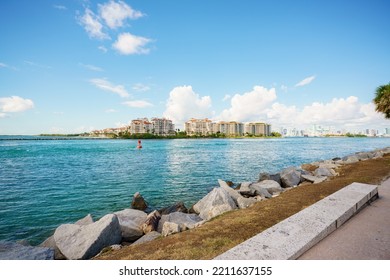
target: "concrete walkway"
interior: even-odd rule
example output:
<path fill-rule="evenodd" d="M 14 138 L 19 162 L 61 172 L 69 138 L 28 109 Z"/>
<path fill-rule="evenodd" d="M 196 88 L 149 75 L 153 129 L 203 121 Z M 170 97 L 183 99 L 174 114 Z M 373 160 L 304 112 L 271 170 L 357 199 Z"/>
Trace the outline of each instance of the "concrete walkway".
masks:
<path fill-rule="evenodd" d="M 278 260 L 297 259 L 315 245 L 338 229 L 355 214 L 360 215 L 359 211 L 367 204 L 378 196 L 378 186 L 358 183 L 353 183 L 295 214 L 275 225 L 249 239 L 218 256 L 214 259 L 221 260 L 245 260 Z M 360 229 L 350 234 L 354 236 L 360 235 Z M 352 246 L 363 246 L 358 243 Z M 352 241 L 347 236 L 347 240 Z M 365 242 L 364 239 L 359 242 Z"/>
<path fill-rule="evenodd" d="M 371 259 L 378 260 L 390 260 L 390 178 L 383 183 L 378 187 L 379 198 L 366 207 L 335 231 L 310 249 L 297 259 L 308 260 L 367 260 Z"/>

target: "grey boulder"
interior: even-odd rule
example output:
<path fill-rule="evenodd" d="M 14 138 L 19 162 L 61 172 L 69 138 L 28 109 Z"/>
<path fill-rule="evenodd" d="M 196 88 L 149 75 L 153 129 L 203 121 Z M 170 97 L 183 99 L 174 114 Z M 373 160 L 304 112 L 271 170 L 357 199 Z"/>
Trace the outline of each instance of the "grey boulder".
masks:
<path fill-rule="evenodd" d="M 281 178 L 279 173 L 274 174 L 264 173 L 260 173 L 259 178 L 259 180 L 257 181 L 271 180 L 275 181 L 281 185 Z"/>
<path fill-rule="evenodd" d="M 237 200 L 237 205 L 240 209 L 244 209 L 249 207 L 258 201 L 255 198 L 251 197 L 246 198 L 241 196 Z"/>
<path fill-rule="evenodd" d="M 39 245 L 39 247 L 41 247 L 50 248 L 54 250 L 54 259 L 57 260 L 65 260 L 66 258 L 61 252 L 57 246 L 55 241 L 54 239 L 54 235 L 52 235 Z"/>
<path fill-rule="evenodd" d="M 163 208 L 159 210 L 158 210 L 161 215 L 166 215 L 175 212 L 179 212 L 188 213 L 188 210 L 182 201 L 180 201 L 168 207 Z"/>
<path fill-rule="evenodd" d="M 322 182 L 326 180 L 328 178 L 326 177 L 320 177 L 309 175 L 302 175 L 301 177 L 305 180 L 314 184 L 317 184 Z"/>
<path fill-rule="evenodd" d="M 125 209 L 114 213 L 118 218 L 122 234 L 123 241 L 127 241 L 131 242 L 136 240 L 141 237 L 144 233 L 142 227 L 147 219 L 147 214 L 142 211 L 134 209 Z"/>
<path fill-rule="evenodd" d="M 88 225 L 93 223 L 94 222 L 91 214 L 89 214 L 83 218 L 78 220 L 78 221 L 75 222 L 75 224 L 80 225 Z"/>
<path fill-rule="evenodd" d="M 82 226 L 74 224 L 63 224 L 56 229 L 54 236 L 55 241 L 62 254 L 68 259 L 76 260 L 79 259 L 87 259 L 91 258 L 100 252 L 103 248 L 121 242 L 121 232 L 119 222 L 117 216 L 113 214 L 108 214 L 100 219 L 100 220 L 92 224 Z"/>
<path fill-rule="evenodd" d="M 358 152 L 360 153 L 356 153 L 355 156 L 360 160 L 366 160 L 374 157 L 374 154 L 370 152 Z"/>
<path fill-rule="evenodd" d="M 261 186 L 265 185 L 261 183 L 265 181 L 261 181 L 261 182 L 251 184 L 249 187 L 254 193 L 256 195 L 260 196 L 262 198 L 271 198 L 272 196 L 272 194 L 266 189 Z"/>
<path fill-rule="evenodd" d="M 323 177 L 323 176 L 327 177 L 331 177 L 336 175 L 336 172 L 332 169 L 327 168 L 323 167 L 321 167 L 317 168 L 314 172 L 314 175 L 318 177 Z"/>
<path fill-rule="evenodd" d="M 146 234 L 132 244 L 130 245 L 136 245 L 148 242 L 153 240 L 159 237 L 161 237 L 161 235 L 160 233 L 156 231 L 153 231 Z"/>
<path fill-rule="evenodd" d="M 6 241 L 0 241 L 0 260 L 54 260 L 54 249 L 50 248 L 35 247 L 31 246 L 27 246 L 17 243 Z"/>
<path fill-rule="evenodd" d="M 61 252 L 57 246 L 56 243 L 54 239 L 54 235 L 52 235 L 39 245 L 39 247 L 45 247 L 54 249 L 55 253 L 54 259 L 58 260 L 62 260 L 66 259 L 66 258 Z M 88 215 L 81 219 L 80 219 L 74 223 L 77 225 L 81 225 L 80 226 L 92 224 L 94 222 L 92 217 L 91 214 L 88 214 Z"/>
<path fill-rule="evenodd" d="M 359 161 L 359 158 L 355 155 L 349 155 L 351 156 L 347 156 L 342 158 L 342 162 L 347 164 L 351 163 L 355 163 Z"/>
<path fill-rule="evenodd" d="M 283 188 L 287 188 L 296 186 L 300 183 L 301 179 L 301 172 L 300 172 L 293 167 L 292 167 L 284 169 L 280 174 L 281 178 L 281 185 Z"/>
<path fill-rule="evenodd" d="M 190 214 L 179 212 L 174 212 L 168 215 L 162 215 L 161 219 L 159 223 L 157 231 L 162 232 L 165 223 L 167 222 L 174 223 L 179 225 L 180 231 L 182 231 L 193 228 L 197 225 L 196 224 L 202 221 L 202 218 L 195 214 Z"/>
<path fill-rule="evenodd" d="M 256 196 L 255 190 L 250 188 L 252 182 L 242 182 L 239 190 L 237 191 L 242 195 L 251 197 Z"/>
<path fill-rule="evenodd" d="M 180 226 L 178 224 L 170 222 L 165 222 L 163 227 L 162 230 L 162 236 L 166 237 L 166 236 L 174 234 L 180 232 Z"/>
<path fill-rule="evenodd" d="M 214 188 L 214 189 L 193 206 L 193 210 L 204 220 L 209 220 L 221 214 L 238 208 L 235 203 L 227 191 L 222 188 Z"/>
<path fill-rule="evenodd" d="M 231 197 L 236 204 L 237 206 L 238 204 L 238 200 L 241 196 L 240 193 L 230 187 L 225 181 L 218 179 L 218 182 L 221 188 L 225 190 Z"/>
<path fill-rule="evenodd" d="M 280 184 L 273 180 L 264 180 L 259 182 L 258 182 L 251 185 L 250 187 L 257 186 L 261 188 L 266 189 L 271 195 L 275 193 L 278 193 L 283 191 L 283 189 L 280 185 Z"/>

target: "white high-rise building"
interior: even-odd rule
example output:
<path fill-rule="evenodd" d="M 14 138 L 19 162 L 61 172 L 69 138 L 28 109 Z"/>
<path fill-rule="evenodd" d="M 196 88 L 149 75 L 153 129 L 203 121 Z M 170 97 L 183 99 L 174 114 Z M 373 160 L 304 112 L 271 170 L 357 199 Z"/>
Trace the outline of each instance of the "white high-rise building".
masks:
<path fill-rule="evenodd" d="M 130 133 L 133 134 L 137 134 L 152 133 L 152 123 L 146 118 L 142 118 L 140 119 L 132 120 L 131 122 L 130 129 Z"/>
<path fill-rule="evenodd" d="M 249 123 L 245 124 L 245 134 L 248 134 L 256 136 L 270 136 L 271 134 L 271 126 L 270 124 L 262 123 L 258 122 L 260 123 Z"/>
<path fill-rule="evenodd" d="M 175 133 L 175 129 L 174 125 L 170 119 L 162 118 L 152 118 L 151 121 L 152 125 L 152 129 L 151 133 L 162 136 L 169 135 L 174 135 Z"/>
<path fill-rule="evenodd" d="M 193 118 L 191 119 L 185 123 L 185 130 L 188 136 L 189 135 L 200 135 L 198 136 L 204 135 L 208 135 L 214 133 L 213 130 L 213 122 L 207 118 L 203 119 L 195 119 Z"/>

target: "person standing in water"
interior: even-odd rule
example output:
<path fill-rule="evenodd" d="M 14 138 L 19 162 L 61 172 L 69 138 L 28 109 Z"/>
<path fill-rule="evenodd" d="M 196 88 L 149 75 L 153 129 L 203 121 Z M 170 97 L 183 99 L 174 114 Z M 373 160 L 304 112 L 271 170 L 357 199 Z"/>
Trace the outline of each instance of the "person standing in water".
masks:
<path fill-rule="evenodd" d="M 142 147 L 141 140 L 138 140 L 138 144 L 137 149 L 142 149 Z"/>

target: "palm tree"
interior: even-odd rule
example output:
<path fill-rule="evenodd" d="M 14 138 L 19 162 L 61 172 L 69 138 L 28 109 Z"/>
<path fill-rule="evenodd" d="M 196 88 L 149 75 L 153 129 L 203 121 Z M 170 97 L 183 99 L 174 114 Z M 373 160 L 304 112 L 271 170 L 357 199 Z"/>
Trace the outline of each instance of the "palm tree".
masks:
<path fill-rule="evenodd" d="M 375 92 L 376 96 L 373 100 L 376 106 L 376 112 L 380 112 L 385 114 L 385 118 L 390 119 L 390 83 L 386 85 L 382 85 L 377 88 Z"/>

